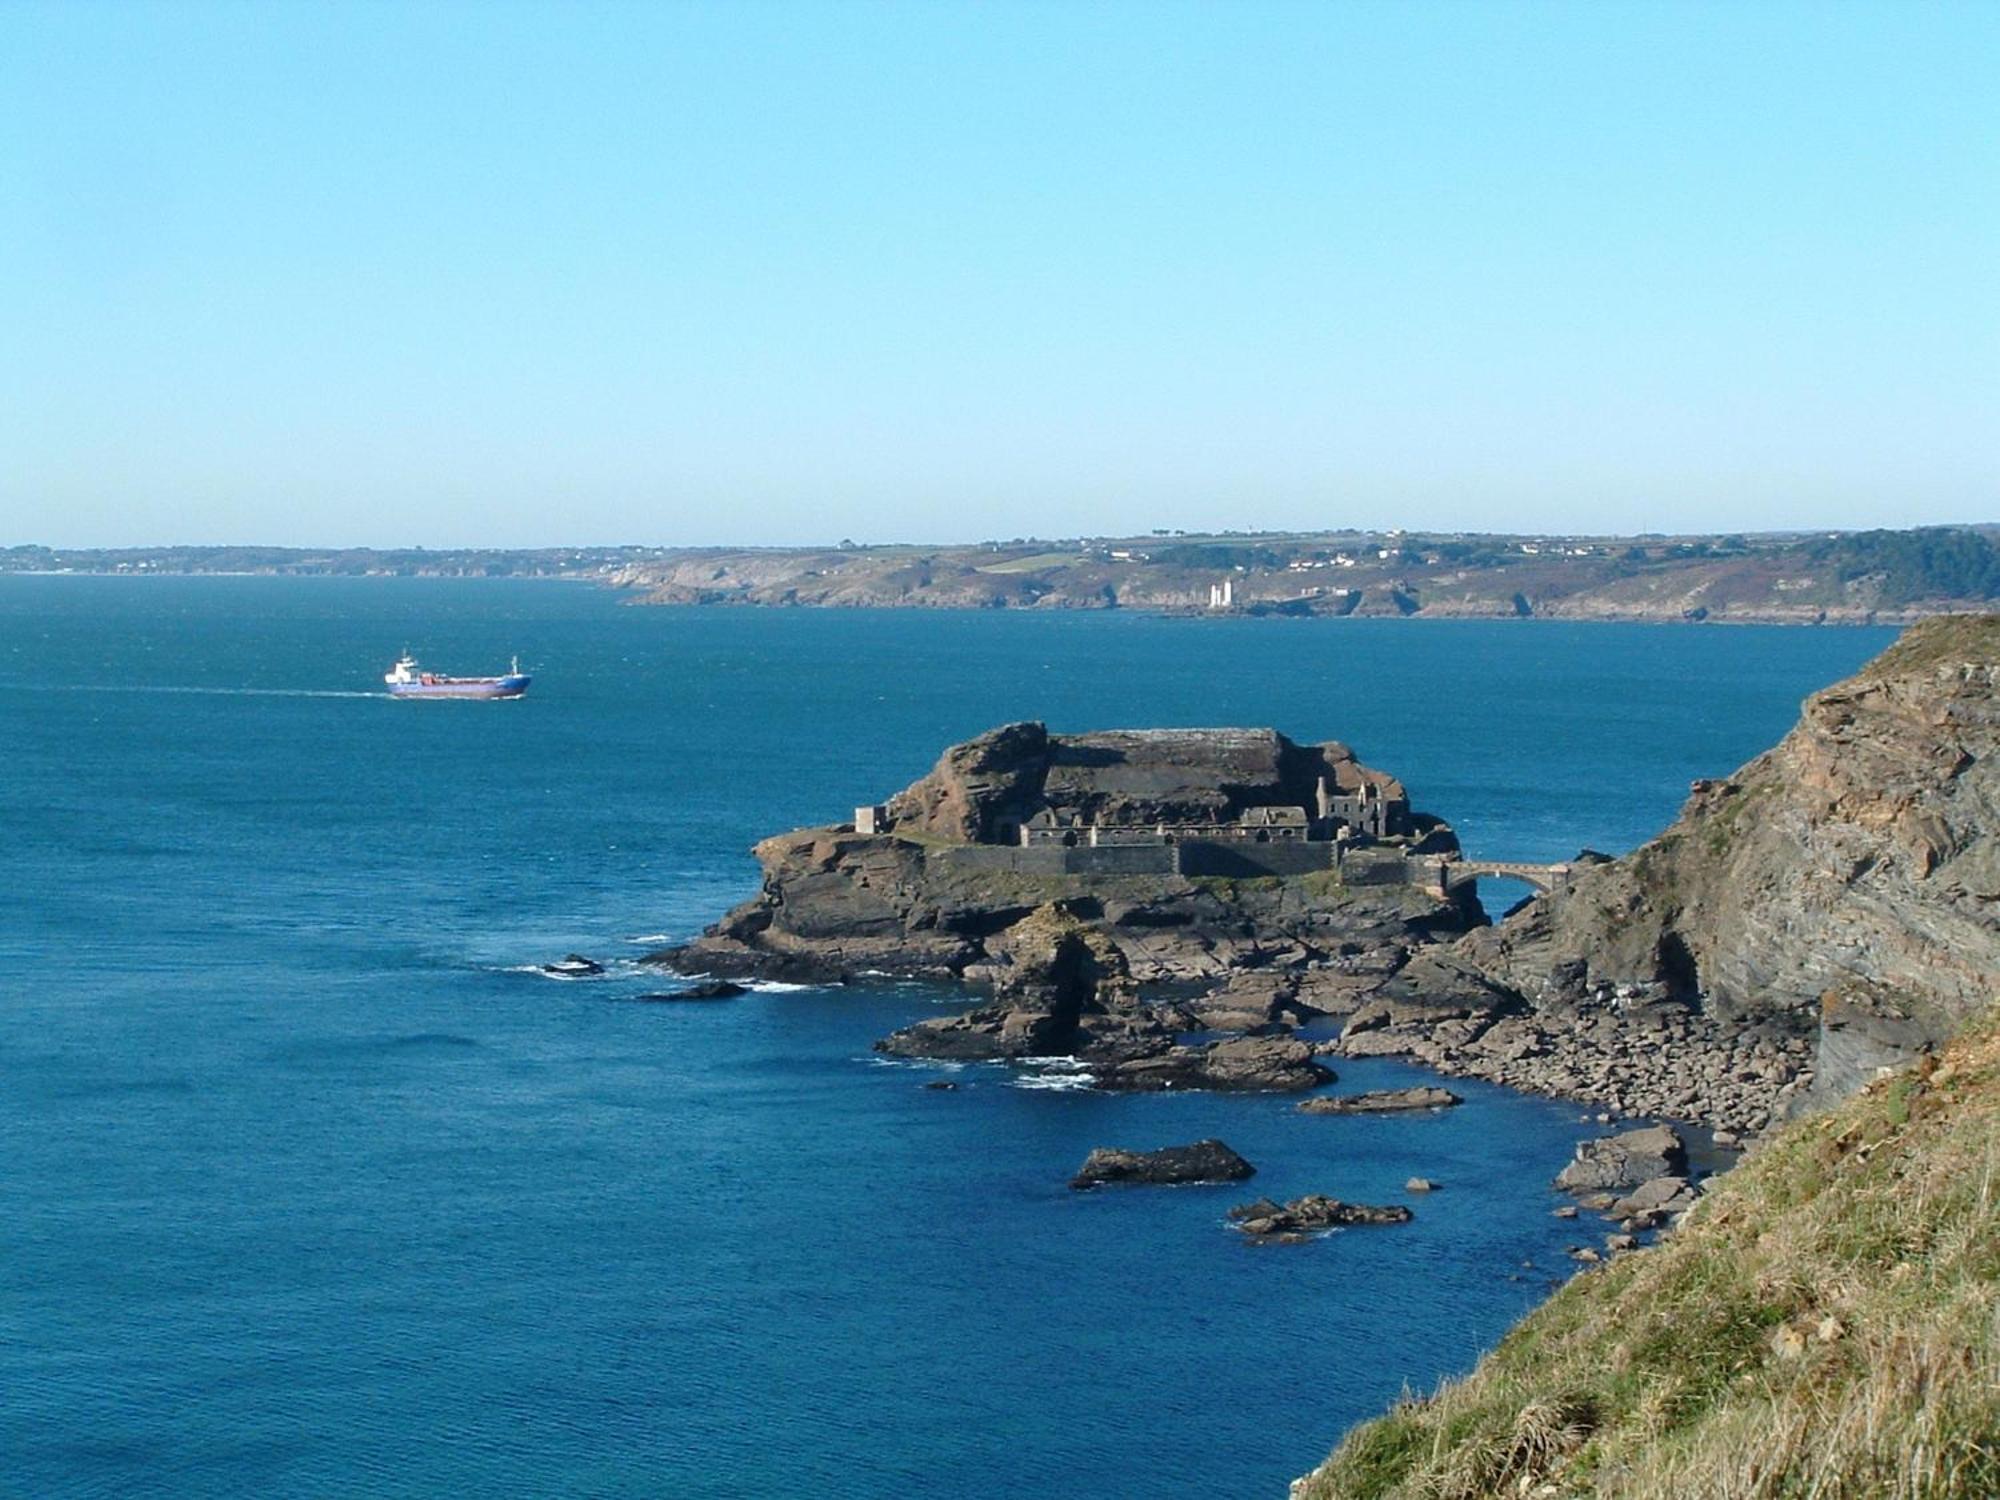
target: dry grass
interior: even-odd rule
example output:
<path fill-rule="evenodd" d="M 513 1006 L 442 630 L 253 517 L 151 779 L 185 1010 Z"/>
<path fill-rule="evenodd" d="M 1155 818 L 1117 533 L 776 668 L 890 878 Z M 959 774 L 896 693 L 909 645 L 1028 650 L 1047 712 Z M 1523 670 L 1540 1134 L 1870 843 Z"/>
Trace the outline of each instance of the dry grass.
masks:
<path fill-rule="evenodd" d="M 1830 1115 L 1796 1123 L 1721 1182 L 1671 1238 L 1578 1278 L 1515 1329 L 1472 1375 L 1355 1430 L 1301 1488 L 1302 1500 L 1471 1500 L 1484 1496 L 1604 1496 L 1632 1500 L 1920 1500 L 2000 1496 L 2000 1025 L 1990 1016 L 1925 1066 L 1877 1084 Z"/>

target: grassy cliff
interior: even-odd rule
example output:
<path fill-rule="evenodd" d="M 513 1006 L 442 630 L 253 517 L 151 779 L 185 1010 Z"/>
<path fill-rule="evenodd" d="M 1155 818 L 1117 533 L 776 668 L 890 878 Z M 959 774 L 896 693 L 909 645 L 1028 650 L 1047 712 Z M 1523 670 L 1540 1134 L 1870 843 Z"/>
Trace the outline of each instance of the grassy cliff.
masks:
<path fill-rule="evenodd" d="M 1295 1486 L 1295 1500 L 1598 1495 L 1642 1500 L 1709 1500 L 1982 1497 L 2000 1495 L 2000 1018 L 1989 1011 L 1935 1058 L 1871 1085 L 1831 1113 L 1791 1124 L 1723 1179 L 1668 1240 L 1579 1277 L 1515 1328 L 1472 1374 L 1352 1431 L 1324 1465 Z"/>

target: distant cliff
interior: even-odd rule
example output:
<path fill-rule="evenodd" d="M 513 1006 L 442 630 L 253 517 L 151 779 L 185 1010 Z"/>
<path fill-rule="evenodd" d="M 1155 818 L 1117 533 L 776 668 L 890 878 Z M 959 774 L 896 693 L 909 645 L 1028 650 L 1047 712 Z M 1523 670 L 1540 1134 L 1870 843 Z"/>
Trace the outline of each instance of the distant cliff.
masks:
<path fill-rule="evenodd" d="M 637 558 L 611 576 L 648 603 L 840 607 L 1099 609 L 1117 607 L 1209 613 L 1228 584 L 1227 613 L 1287 615 L 1801 623 L 1893 623 L 1985 606 L 2000 598 L 2000 543 L 1979 527 L 1824 536 L 1647 538 L 1455 536 L 1352 532 L 808 549 L 704 549 Z"/>
<path fill-rule="evenodd" d="M 286 548 L 253 546 L 63 549 L 34 545 L 0 547 L 0 573 L 376 575 L 577 578 L 609 583 L 647 604 L 972 609 L 1134 609 L 1262 615 L 1808 623 L 1901 623 L 1938 614 L 1990 608 L 2000 599 L 2000 544 L 1994 527 L 1969 526 L 1812 535 L 1555 536 L 1341 531 L 996 541 L 922 546 L 841 544 L 833 547 Z"/>

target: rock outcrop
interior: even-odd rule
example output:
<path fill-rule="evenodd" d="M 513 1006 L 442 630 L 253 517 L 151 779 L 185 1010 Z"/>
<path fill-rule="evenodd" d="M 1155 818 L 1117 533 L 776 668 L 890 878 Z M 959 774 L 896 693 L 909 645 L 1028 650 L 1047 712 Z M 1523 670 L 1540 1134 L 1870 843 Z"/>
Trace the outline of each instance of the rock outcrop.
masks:
<path fill-rule="evenodd" d="M 1245 1180 L 1256 1172 L 1254 1166 L 1218 1139 L 1205 1139 L 1188 1145 L 1170 1146 L 1151 1151 L 1138 1151 L 1116 1148 L 1097 1148 L 1092 1150 L 1068 1186 L 1079 1190 L 1110 1184 L 1183 1185 Z"/>
<path fill-rule="evenodd" d="M 1154 1012 L 1140 1004 L 1123 954 L 1100 932 L 1060 905 L 1041 907 L 1017 925 L 1010 936 L 1015 961 L 996 986 L 993 1002 L 959 1015 L 918 1022 L 876 1043 L 877 1050 L 897 1056 L 959 1060 L 1011 1060 L 1033 1056 L 1071 1055 L 1093 1045 L 1171 1042 L 1172 1032 Z"/>
<path fill-rule="evenodd" d="M 1120 731 L 1057 737 L 1037 723 L 1018 723 L 946 749 L 932 772 L 855 823 L 797 831 L 758 844 L 764 888 L 694 942 L 649 959 L 689 973 L 823 979 L 866 973 L 958 979 L 991 989 L 990 999 L 963 1014 L 917 1022 L 877 1044 L 891 1055 L 959 1061 L 1075 1055 L 1104 1089 L 1306 1090 L 1333 1076 L 1289 1031 L 1305 1019 L 1351 1011 L 1425 949 L 1484 920 L 1468 886 L 1446 895 L 1436 862 L 1457 847 L 1443 822 L 1409 808 L 1405 788 L 1337 743 L 1302 746 L 1271 730 Z"/>
<path fill-rule="evenodd" d="M 1331 1082 L 1335 1074 L 1316 1060 L 1312 1045 L 1289 1037 L 1244 1037 L 1194 1046 L 1161 1042 L 1100 1044 L 1079 1054 L 1099 1088 L 1135 1092 L 1196 1089 L 1236 1092 L 1299 1092 Z"/>
<path fill-rule="evenodd" d="M 1445 1089 L 1428 1086 L 1419 1086 L 1398 1090 L 1371 1091 L 1353 1095 L 1319 1097 L 1302 1102 L 1298 1107 L 1301 1113 L 1338 1115 L 1436 1110 L 1457 1106 L 1463 1102 L 1462 1097 Z"/>
<path fill-rule="evenodd" d="M 1268 1198 L 1230 1208 L 1227 1216 L 1241 1232 L 1253 1238 L 1295 1242 L 1329 1229 L 1359 1225 L 1378 1225 L 1408 1222 L 1413 1216 L 1411 1209 L 1399 1205 L 1381 1206 L 1353 1204 L 1321 1195 L 1308 1195 L 1280 1204 Z"/>

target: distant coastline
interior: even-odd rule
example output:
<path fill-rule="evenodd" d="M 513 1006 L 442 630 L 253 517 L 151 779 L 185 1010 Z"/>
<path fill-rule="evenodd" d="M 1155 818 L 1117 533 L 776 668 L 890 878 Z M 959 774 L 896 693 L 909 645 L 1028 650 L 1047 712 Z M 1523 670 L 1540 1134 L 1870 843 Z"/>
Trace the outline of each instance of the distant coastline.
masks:
<path fill-rule="evenodd" d="M 327 549 L 231 546 L 79 549 L 26 545 L 0 549 L 0 575 L 530 578 L 590 582 L 624 591 L 639 605 L 1141 611 L 1219 617 L 1542 619 L 1639 623 L 1904 624 L 1937 615 L 1989 611 L 2000 598 L 2000 524 L 1893 531 L 1616 537 L 1368 532 L 1160 534 L 1131 538 L 1017 539 L 944 546 L 842 544 L 824 548 L 683 548 L 643 547 Z"/>

